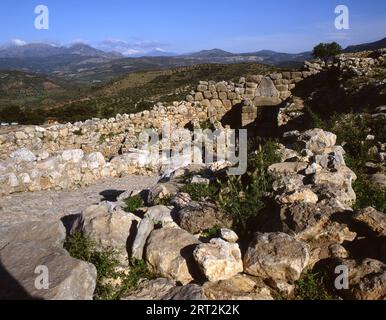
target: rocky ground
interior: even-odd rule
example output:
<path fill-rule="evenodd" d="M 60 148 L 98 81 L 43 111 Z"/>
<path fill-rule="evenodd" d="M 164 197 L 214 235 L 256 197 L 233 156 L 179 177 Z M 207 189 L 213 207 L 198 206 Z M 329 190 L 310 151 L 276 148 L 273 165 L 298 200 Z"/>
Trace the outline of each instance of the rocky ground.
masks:
<path fill-rule="evenodd" d="M 58 131 L 53 136 L 37 128 L 15 133 L 19 138 L 4 140 L 12 152 L 0 167 L 4 171 L 0 210 L 0 299 L 35 299 L 212 300 L 337 299 L 386 300 L 386 225 L 384 181 L 385 173 L 385 108 L 377 104 L 372 113 L 345 114 L 327 130 L 327 122 L 320 121 L 321 127 L 286 131 L 288 122 L 305 117 L 307 100 L 292 96 L 279 112 L 278 125 L 283 125 L 282 131 L 275 141 L 268 139 L 251 139 L 247 172 L 240 177 L 227 174 L 231 163 L 222 161 L 208 164 L 173 163 L 159 175 L 145 177 L 127 175 L 129 160 L 140 160 L 147 155 L 138 151 L 124 155 L 122 147 L 114 159 L 77 142 L 76 149 L 61 149 Z M 253 122 L 258 126 L 259 103 L 278 99 L 276 87 L 294 76 L 295 83 L 301 83 L 300 73 L 275 75 L 277 84 L 269 77 L 255 76 L 265 83 L 264 90 L 254 82 L 240 81 L 254 99 L 246 98 L 241 105 L 240 121 Z M 341 65 L 332 66 L 335 72 L 352 72 L 361 78 L 384 61 L 384 52 L 376 58 L 340 58 Z M 25 148 L 24 142 L 30 140 L 28 134 L 38 139 L 37 147 L 47 144 L 55 149 L 54 157 L 38 148 L 32 151 Z M 195 100 L 202 100 L 212 84 L 200 81 Z M 374 84 L 378 96 L 374 103 L 382 102 L 384 79 Z M 117 119 L 99 121 L 104 130 L 117 126 Z M 223 126 L 207 113 L 207 122 L 200 125 Z M 131 116 L 120 116 L 119 130 L 125 130 L 125 122 Z M 226 85 L 220 83 L 217 91 L 225 97 Z M 174 131 L 175 145 L 180 146 L 179 131 Z M 144 173 L 157 172 L 158 168 L 144 168 Z M 91 136 L 96 124 L 92 121 L 88 132 Z M 319 75 L 319 70 L 306 78 Z M 90 186 L 78 188 L 77 183 Z M 193 133 L 184 127 L 183 132 Z M 16 193 L 27 190 L 36 192 Z M 375 174 L 378 182 L 372 182 Z"/>

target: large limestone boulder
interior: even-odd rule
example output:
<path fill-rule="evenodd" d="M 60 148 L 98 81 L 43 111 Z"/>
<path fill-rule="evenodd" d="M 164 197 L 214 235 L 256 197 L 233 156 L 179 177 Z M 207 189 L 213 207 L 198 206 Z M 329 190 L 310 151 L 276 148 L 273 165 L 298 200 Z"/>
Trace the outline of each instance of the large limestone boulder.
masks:
<path fill-rule="evenodd" d="M 112 249 L 118 252 L 119 259 L 123 265 L 128 263 L 128 246 L 133 241 L 132 236 L 135 235 L 140 219 L 136 216 L 130 213 L 124 212 L 121 208 L 116 208 L 111 204 L 106 202 L 99 205 L 93 205 L 86 209 L 82 214 L 82 230 L 83 234 L 91 238 L 96 244 L 99 249 L 103 250 Z"/>
<path fill-rule="evenodd" d="M 334 216 L 339 215 L 345 216 L 345 210 L 339 208 L 337 204 L 332 201 L 328 202 L 322 202 L 317 204 L 307 203 L 300 203 L 285 207 L 280 210 L 280 220 L 278 228 L 288 234 L 292 235 L 298 240 L 309 244 L 310 256 L 310 265 L 313 265 L 320 260 L 325 259 L 331 256 L 330 246 L 338 244 L 339 245 L 344 243 L 353 241 L 357 235 L 349 229 L 347 225 L 342 222 L 335 221 Z"/>
<path fill-rule="evenodd" d="M 257 233 L 250 244 L 244 257 L 244 272 L 248 274 L 278 281 L 294 282 L 300 278 L 301 274 L 308 264 L 309 260 L 309 253 L 307 245 L 284 233 Z"/>
<path fill-rule="evenodd" d="M 48 247 L 61 247 L 65 241 L 66 235 L 66 230 L 61 221 L 33 221 L 31 222 L 26 222 L 0 227 L 0 249 L 4 247 L 9 244 L 17 242 L 34 242 L 41 243 Z"/>
<path fill-rule="evenodd" d="M 174 221 L 171 213 L 171 209 L 165 206 L 160 205 L 148 208 L 145 214 L 138 227 L 137 233 L 132 247 L 132 257 L 139 260 L 143 260 L 143 253 L 146 242 L 150 234 L 154 229 L 156 225 L 160 225 L 163 227 L 179 228 L 177 224 Z"/>
<path fill-rule="evenodd" d="M 92 299 L 96 283 L 96 270 L 94 266 L 69 256 L 68 252 L 63 249 L 63 245 L 66 235 L 66 231 L 61 221 L 34 221 L 10 225 L 0 228 L 0 299 L 36 299 L 59 300 L 87 300 Z M 43 290 L 40 285 L 44 284 L 42 275 L 48 275 L 48 288 Z"/>
<path fill-rule="evenodd" d="M 237 275 L 229 279 L 216 282 L 208 282 L 203 285 L 203 291 L 205 296 L 210 300 L 273 300 L 269 287 L 263 282 L 261 278 L 252 278 L 245 275 Z"/>
<path fill-rule="evenodd" d="M 0 299 L 34 299 L 57 300 L 91 300 L 95 289 L 96 281 L 96 270 L 93 265 L 73 258 L 62 248 L 46 247 L 38 242 L 19 242 L 8 245 L 0 250 L 0 261 L 2 266 L 0 269 L 0 277 L 2 285 L 0 287 Z M 47 290 L 43 289 L 39 285 L 40 281 L 38 276 L 43 274 L 47 270 L 49 285 Z"/>
<path fill-rule="evenodd" d="M 334 272 L 336 266 L 344 266 L 348 268 L 348 278 L 349 290 L 340 290 L 339 295 L 346 299 L 363 300 L 386 300 L 386 265 L 378 260 L 370 259 L 366 259 L 362 261 L 339 259 L 330 264 L 332 274 L 336 275 Z"/>
<path fill-rule="evenodd" d="M 162 228 L 153 231 L 147 241 L 146 252 L 146 262 L 153 272 L 162 276 L 179 282 L 185 284 L 191 282 L 194 278 L 199 273 L 195 264 L 193 257 L 193 252 L 198 244 L 201 242 L 192 235 L 182 229 L 172 228 Z"/>
<path fill-rule="evenodd" d="M 196 261 L 202 271 L 208 280 L 214 282 L 228 279 L 243 271 L 243 265 L 241 257 L 241 252 L 237 243 L 229 243 L 221 239 L 212 239 L 210 243 L 206 243 L 198 245 L 193 254 Z"/>
<path fill-rule="evenodd" d="M 177 215 L 177 219 L 180 227 L 188 231 L 193 234 L 196 234 L 214 227 L 220 227 L 227 228 L 231 227 L 232 223 L 229 217 L 223 212 L 219 209 L 213 204 L 205 202 L 190 202 L 188 206 L 179 211 Z"/>

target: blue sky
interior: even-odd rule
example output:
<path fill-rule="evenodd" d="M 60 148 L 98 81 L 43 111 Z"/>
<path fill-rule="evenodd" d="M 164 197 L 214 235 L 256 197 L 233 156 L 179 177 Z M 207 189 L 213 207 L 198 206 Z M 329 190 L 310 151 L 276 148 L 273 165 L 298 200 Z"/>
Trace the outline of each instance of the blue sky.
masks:
<path fill-rule="evenodd" d="M 17 39 L 27 42 L 37 42 L 41 41 L 65 44 L 76 42 L 85 42 L 104 49 L 114 49 L 127 52 L 145 52 L 157 48 L 178 53 L 195 51 L 203 49 L 219 48 L 233 52 L 244 52 L 265 49 L 288 52 L 298 52 L 309 50 L 317 43 L 336 40 L 344 46 L 377 40 L 386 36 L 386 0 L 318 0 L 139 0 L 38 0 L 0 0 L 0 43 L 4 43 Z M 335 7 L 340 4 L 347 5 L 350 10 L 350 30 L 339 31 L 334 28 Z M 34 25 L 35 14 L 33 9 L 40 4 L 48 5 L 50 15 L 50 30 L 35 30 Z"/>

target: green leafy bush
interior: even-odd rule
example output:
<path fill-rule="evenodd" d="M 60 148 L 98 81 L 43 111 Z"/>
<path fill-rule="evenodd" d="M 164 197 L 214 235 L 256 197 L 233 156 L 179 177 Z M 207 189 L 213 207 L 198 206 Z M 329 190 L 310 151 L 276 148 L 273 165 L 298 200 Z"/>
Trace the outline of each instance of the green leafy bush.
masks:
<path fill-rule="evenodd" d="M 226 180 L 220 183 L 219 189 L 219 193 L 217 202 L 220 207 L 232 217 L 234 227 L 242 233 L 246 232 L 248 219 L 256 215 L 259 211 L 265 207 L 265 200 L 267 193 L 271 191 L 272 182 L 268 172 L 268 167 L 272 164 L 280 160 L 277 154 L 277 145 L 274 141 L 269 141 L 264 144 L 259 146 L 259 150 L 248 159 L 248 168 L 247 173 L 242 176 L 228 176 Z"/>
<path fill-rule="evenodd" d="M 217 193 L 218 193 L 218 186 L 217 186 L 213 184 L 206 185 L 208 184 L 186 184 L 182 189 L 181 191 L 190 195 L 193 201 L 204 201 L 209 199 L 213 199 L 215 198 Z"/>
<path fill-rule="evenodd" d="M 144 201 L 140 195 L 136 195 L 130 197 L 125 200 L 124 201 L 126 205 L 125 211 L 130 212 L 132 213 L 137 211 L 140 208 L 144 207 L 145 205 Z"/>
<path fill-rule="evenodd" d="M 141 279 L 153 279 L 155 277 L 148 269 L 144 261 L 138 260 L 131 261 L 129 271 L 126 272 L 119 268 L 120 264 L 117 258 L 117 252 L 113 250 L 98 251 L 95 247 L 95 243 L 89 238 L 80 233 L 76 233 L 67 239 L 64 245 L 64 247 L 72 257 L 91 263 L 96 267 L 97 273 L 96 288 L 94 294 L 94 299 L 99 300 L 117 300 L 126 295 L 137 288 L 138 284 Z M 115 280 L 117 284 L 114 284 Z"/>

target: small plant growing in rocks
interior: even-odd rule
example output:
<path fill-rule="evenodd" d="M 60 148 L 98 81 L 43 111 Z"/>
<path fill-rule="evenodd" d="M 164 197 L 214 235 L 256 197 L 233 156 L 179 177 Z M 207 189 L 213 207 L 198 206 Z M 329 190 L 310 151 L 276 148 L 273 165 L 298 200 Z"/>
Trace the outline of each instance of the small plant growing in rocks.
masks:
<path fill-rule="evenodd" d="M 145 205 L 144 201 L 140 195 L 136 195 L 130 197 L 125 200 L 124 201 L 126 205 L 125 211 L 133 213 L 134 212 L 138 211 L 138 209 L 139 209 L 145 206 Z"/>
<path fill-rule="evenodd" d="M 154 279 L 155 277 L 148 269 L 145 262 L 141 260 L 134 260 L 130 262 L 130 266 L 127 271 L 122 269 L 117 258 L 117 252 L 110 250 L 99 251 L 95 249 L 95 242 L 80 233 L 76 233 L 68 238 L 64 245 L 64 247 L 72 257 L 91 263 L 97 268 L 97 275 L 96 288 L 94 294 L 94 299 L 99 300 L 118 300 L 122 297 L 129 294 L 131 291 L 136 289 L 141 279 Z"/>
<path fill-rule="evenodd" d="M 218 237 L 220 233 L 221 228 L 217 226 L 212 228 L 211 228 L 201 233 L 201 236 L 204 238 L 210 239 L 211 238 Z"/>
<path fill-rule="evenodd" d="M 265 199 L 269 192 L 272 184 L 268 172 L 268 166 L 279 161 L 276 143 L 269 141 L 262 146 L 260 146 L 258 151 L 249 158 L 248 163 L 248 170 L 246 174 L 242 176 L 228 176 L 226 180 L 220 185 L 217 203 L 223 210 L 230 214 L 233 220 L 234 227 L 243 233 L 247 230 L 247 221 L 265 207 Z"/>
<path fill-rule="evenodd" d="M 218 186 L 217 186 L 213 184 L 186 184 L 181 191 L 190 195 L 192 200 L 195 201 L 203 201 L 208 200 L 215 199 L 216 195 L 218 192 Z"/>
<path fill-rule="evenodd" d="M 334 300 L 334 296 L 330 294 L 326 288 L 325 282 L 326 278 L 324 274 L 310 271 L 304 274 L 301 279 L 296 282 L 296 287 L 295 294 L 297 300 Z"/>
<path fill-rule="evenodd" d="M 212 131 L 216 130 L 215 129 L 215 128 L 213 124 L 210 120 L 206 120 L 208 121 L 203 121 L 199 123 L 201 129 L 204 130 L 208 130 L 208 129 Z"/>

